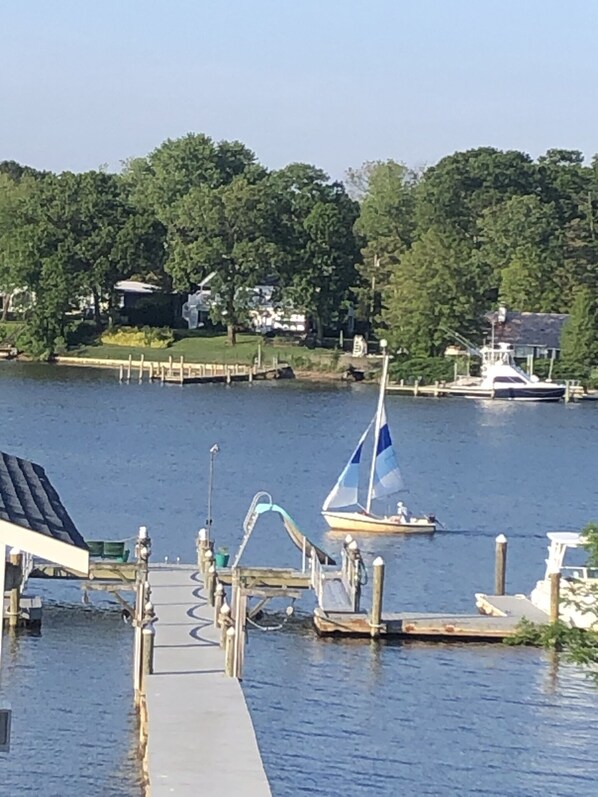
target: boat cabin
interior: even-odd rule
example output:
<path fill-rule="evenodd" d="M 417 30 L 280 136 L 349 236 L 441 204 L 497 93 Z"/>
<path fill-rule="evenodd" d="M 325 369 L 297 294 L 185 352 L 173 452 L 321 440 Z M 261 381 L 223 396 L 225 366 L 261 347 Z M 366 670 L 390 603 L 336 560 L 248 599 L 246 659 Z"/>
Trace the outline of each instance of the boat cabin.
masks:
<path fill-rule="evenodd" d="M 560 572 L 563 578 L 581 580 L 598 580 L 598 568 L 587 567 L 587 552 L 585 548 L 585 540 L 582 534 L 578 532 L 564 532 L 550 532 L 546 535 L 550 541 L 548 549 L 548 557 L 545 561 L 546 567 L 545 579 L 548 579 L 551 573 Z M 568 565 L 564 565 L 567 558 Z"/>

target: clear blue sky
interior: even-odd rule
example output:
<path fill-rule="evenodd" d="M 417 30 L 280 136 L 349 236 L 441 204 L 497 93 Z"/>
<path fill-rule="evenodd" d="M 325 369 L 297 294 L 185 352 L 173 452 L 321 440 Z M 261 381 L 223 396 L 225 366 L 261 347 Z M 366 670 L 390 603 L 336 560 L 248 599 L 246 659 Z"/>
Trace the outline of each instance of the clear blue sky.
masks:
<path fill-rule="evenodd" d="M 598 152 L 598 0 L 265 0 L 2 0 L 0 11 L 0 159 L 14 159 L 40 168 L 82 170 L 105 164 L 117 169 L 121 160 L 148 153 L 168 137 L 174 138 L 191 131 L 204 132 L 216 139 L 238 139 L 250 146 L 265 165 L 275 168 L 297 160 L 315 163 L 336 177 L 366 160 L 394 158 L 413 166 L 427 165 L 454 151 L 483 145 L 522 149 L 535 157 L 551 146 L 580 149 L 589 157 Z"/>

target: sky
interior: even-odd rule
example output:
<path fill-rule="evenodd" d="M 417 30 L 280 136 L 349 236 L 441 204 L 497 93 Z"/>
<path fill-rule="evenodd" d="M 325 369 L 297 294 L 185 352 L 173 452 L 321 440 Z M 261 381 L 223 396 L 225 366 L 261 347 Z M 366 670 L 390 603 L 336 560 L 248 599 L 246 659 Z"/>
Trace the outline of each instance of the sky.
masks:
<path fill-rule="evenodd" d="M 368 160 L 394 159 L 419 169 L 455 151 L 481 146 L 523 150 L 535 157 L 553 147 L 579 149 L 589 158 L 598 152 L 598 0 L 279 0 L 2 0 L 0 7 L 0 160 L 15 160 L 41 169 L 82 171 L 104 165 L 116 171 L 127 158 L 146 155 L 166 139 L 198 131 L 217 139 L 241 140 L 269 169 L 293 162 L 315 163 L 336 179 Z"/>

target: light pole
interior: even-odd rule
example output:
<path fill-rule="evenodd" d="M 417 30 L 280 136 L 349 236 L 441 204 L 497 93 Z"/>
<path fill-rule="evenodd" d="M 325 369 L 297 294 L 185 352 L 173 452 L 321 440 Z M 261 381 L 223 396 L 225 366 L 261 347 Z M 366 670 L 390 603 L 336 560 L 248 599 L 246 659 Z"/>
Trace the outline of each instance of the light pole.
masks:
<path fill-rule="evenodd" d="M 213 484 L 214 462 L 216 454 L 218 454 L 220 450 L 218 444 L 216 443 L 209 449 L 210 457 L 209 473 L 208 494 L 208 502 L 206 526 L 207 534 L 207 539 L 209 540 L 211 536 L 211 529 L 213 521 L 212 516 L 212 500 Z"/>

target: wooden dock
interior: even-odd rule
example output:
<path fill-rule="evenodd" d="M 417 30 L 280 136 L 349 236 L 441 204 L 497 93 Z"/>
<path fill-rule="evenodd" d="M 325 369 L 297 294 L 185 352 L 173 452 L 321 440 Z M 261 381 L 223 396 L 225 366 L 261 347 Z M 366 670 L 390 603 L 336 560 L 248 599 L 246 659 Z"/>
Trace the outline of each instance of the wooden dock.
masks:
<path fill-rule="evenodd" d="M 437 381 L 433 384 L 422 385 L 416 378 L 412 383 L 405 383 L 403 379 L 398 383 L 388 383 L 386 393 L 395 394 L 428 397 L 465 397 L 462 388 L 453 388 L 451 383 Z M 577 401 L 598 400 L 595 392 L 586 392 L 578 382 L 573 380 L 567 380 L 564 398 L 564 402 Z M 478 399 L 494 399 L 494 390 L 478 390 L 474 397 Z"/>
<path fill-rule="evenodd" d="M 146 723 L 147 741 L 145 765 L 151 797 L 195 797 L 198 793 L 266 797 L 271 794 L 248 710 L 239 681 L 224 675 L 224 654 L 219 645 L 220 631 L 214 627 L 213 610 L 207 603 L 201 577 L 195 566 L 150 569 L 151 598 L 157 615 L 153 671 L 146 681 L 147 719 Z"/>

